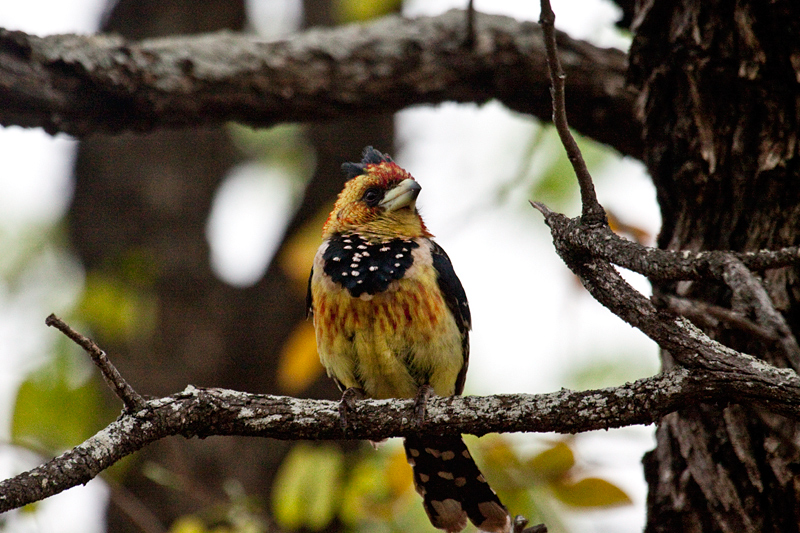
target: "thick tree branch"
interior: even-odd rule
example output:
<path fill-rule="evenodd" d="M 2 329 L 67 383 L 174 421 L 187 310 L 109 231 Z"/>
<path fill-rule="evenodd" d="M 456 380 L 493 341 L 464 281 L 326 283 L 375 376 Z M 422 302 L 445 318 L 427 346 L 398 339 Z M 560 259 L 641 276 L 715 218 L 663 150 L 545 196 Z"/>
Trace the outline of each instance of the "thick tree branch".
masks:
<path fill-rule="evenodd" d="M 96 132 L 148 131 L 156 129 L 236 121 L 255 126 L 267 126 L 286 121 L 316 121 L 403 109 L 414 104 L 434 104 L 447 101 L 482 103 L 495 98 L 513 110 L 551 120 L 545 53 L 538 25 L 495 15 L 474 14 L 474 35 L 468 33 L 466 12 L 452 11 L 439 16 L 411 19 L 388 17 L 366 25 L 307 31 L 283 41 L 268 43 L 229 33 L 129 42 L 116 36 L 52 36 L 41 38 L 0 29 L 0 124 L 33 127 L 80 136 Z M 559 33 L 560 56 L 570 83 L 571 105 L 567 108 L 572 126 L 585 135 L 612 146 L 625 155 L 641 156 L 641 129 L 634 115 L 634 94 L 625 88 L 626 55 L 618 50 L 598 48 Z"/>
<path fill-rule="evenodd" d="M 180 393 L 146 402 L 143 408 L 134 413 L 123 413 L 117 420 L 83 443 L 42 465 L 0 483 L 0 513 L 43 499 L 90 480 L 122 458 L 164 437 L 175 435 L 202 438 L 215 435 L 259 436 L 280 439 L 365 439 L 376 440 L 413 434 L 420 431 L 442 434 L 467 433 L 481 435 L 491 432 L 550 432 L 573 433 L 657 422 L 665 414 L 700 401 L 712 402 L 747 401 L 787 416 L 800 416 L 800 377 L 790 370 L 778 369 L 716 345 L 695 359 L 706 361 L 692 369 L 681 368 L 614 388 L 586 391 L 563 390 L 549 394 L 435 398 L 429 401 L 424 428 L 417 427 L 413 400 L 360 400 L 350 415 L 346 435 L 341 427 L 337 402 L 252 394 L 222 389 L 201 389 L 190 386 Z"/>

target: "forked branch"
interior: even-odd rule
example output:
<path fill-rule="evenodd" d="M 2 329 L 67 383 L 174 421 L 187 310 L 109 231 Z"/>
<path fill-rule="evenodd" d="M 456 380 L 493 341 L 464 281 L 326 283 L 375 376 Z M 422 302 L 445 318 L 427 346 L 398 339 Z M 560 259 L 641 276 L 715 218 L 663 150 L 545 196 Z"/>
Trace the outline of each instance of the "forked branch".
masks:
<path fill-rule="evenodd" d="M 548 0 L 541 0 L 541 21 L 548 57 L 548 65 L 553 86 L 553 119 L 576 175 L 581 190 L 582 214 L 581 219 L 570 219 L 537 202 L 531 204 L 543 214 L 552 233 L 556 250 L 570 269 L 576 274 L 593 297 L 615 314 L 653 339 L 660 347 L 669 351 L 677 362 L 687 367 L 709 369 L 745 361 L 754 367 L 764 365 L 761 361 L 721 345 L 707 336 L 690 322 L 665 309 L 659 309 L 626 282 L 612 265 L 624 266 L 653 280 L 674 279 L 703 279 L 726 284 L 733 291 L 734 303 L 756 317 L 756 325 L 763 334 L 775 339 L 794 368 L 800 368 L 800 347 L 782 315 L 775 308 L 759 279 L 751 271 L 799 263 L 797 248 L 746 254 L 736 254 L 732 252 L 671 252 L 649 248 L 623 239 L 614 234 L 607 225 L 603 209 L 597 200 L 591 176 L 569 130 L 564 109 L 564 76 L 558 61 L 554 25 L 555 18 Z"/>

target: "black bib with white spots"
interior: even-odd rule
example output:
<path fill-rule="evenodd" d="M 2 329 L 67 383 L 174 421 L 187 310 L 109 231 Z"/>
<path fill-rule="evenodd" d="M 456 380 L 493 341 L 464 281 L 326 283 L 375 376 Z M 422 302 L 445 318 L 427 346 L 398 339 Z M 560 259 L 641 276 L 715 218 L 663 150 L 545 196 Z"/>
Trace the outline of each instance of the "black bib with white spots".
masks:
<path fill-rule="evenodd" d="M 414 240 L 396 239 L 384 242 L 370 243 L 357 234 L 347 235 L 335 235 L 329 239 L 328 246 L 323 255 L 324 265 L 324 273 L 348 290 L 352 297 L 358 297 L 365 293 L 372 295 L 385 291 L 391 282 L 403 278 L 406 271 L 413 263 L 412 250 L 420 246 Z"/>

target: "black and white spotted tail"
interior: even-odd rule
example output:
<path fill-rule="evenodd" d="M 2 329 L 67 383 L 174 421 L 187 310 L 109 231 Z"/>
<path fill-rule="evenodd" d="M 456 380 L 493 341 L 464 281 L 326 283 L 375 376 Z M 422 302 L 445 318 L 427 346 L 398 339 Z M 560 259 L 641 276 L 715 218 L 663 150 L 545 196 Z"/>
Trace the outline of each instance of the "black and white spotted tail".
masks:
<path fill-rule="evenodd" d="M 484 478 L 460 436 L 425 436 L 423 437 L 406 437 L 404 444 L 408 461 L 412 465 L 414 482 L 417 492 L 423 497 L 425 509 L 433 525 L 450 533 L 459 532 L 466 526 L 467 518 L 480 530 L 492 533 L 506 533 L 510 531 L 511 521 L 509 513 Z"/>

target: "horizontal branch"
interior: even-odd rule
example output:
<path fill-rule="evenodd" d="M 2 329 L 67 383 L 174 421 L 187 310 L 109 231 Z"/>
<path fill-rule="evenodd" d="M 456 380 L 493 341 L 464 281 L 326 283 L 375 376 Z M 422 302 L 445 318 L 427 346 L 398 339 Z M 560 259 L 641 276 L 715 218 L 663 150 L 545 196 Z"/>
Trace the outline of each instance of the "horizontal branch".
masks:
<path fill-rule="evenodd" d="M 586 254 L 612 263 L 640 274 L 652 281 L 685 280 L 717 280 L 722 282 L 730 260 L 738 260 L 751 271 L 760 271 L 800 264 L 800 247 L 795 246 L 774 250 L 763 250 L 755 252 L 711 251 L 673 251 L 647 247 L 619 236 L 606 225 L 583 225 L 580 219 L 568 217 L 562 214 L 553 212 L 541 203 L 533 202 L 533 206 L 543 214 L 557 244 L 574 255 Z"/>
<path fill-rule="evenodd" d="M 618 387 L 587 391 L 562 390 L 554 393 L 534 395 L 525 394 L 472 397 L 433 398 L 429 401 L 424 427 L 417 426 L 413 400 L 362 400 L 348 416 L 349 427 L 346 432 L 341 427 L 337 402 L 252 394 L 222 389 L 201 389 L 190 386 L 182 392 L 171 396 L 147 401 L 143 409 L 124 415 L 85 442 L 42 465 L 0 483 L 0 513 L 53 495 L 79 484 L 84 484 L 124 457 L 160 439 L 175 435 L 202 438 L 217 435 L 255 436 L 289 440 L 308 439 L 363 439 L 378 440 L 418 433 L 454 434 L 465 433 L 481 435 L 491 432 L 549 432 L 572 433 L 658 422 L 665 414 L 699 402 L 751 402 L 787 416 L 800 416 L 800 377 L 790 370 L 778 369 L 746 357 L 737 364 L 692 369 L 680 368 Z"/>
<path fill-rule="evenodd" d="M 482 103 L 495 98 L 512 110 L 550 120 L 549 86 L 540 28 L 536 24 L 494 15 L 475 14 L 473 39 L 468 39 L 465 11 L 451 11 L 440 16 L 409 19 L 393 16 L 364 25 L 310 30 L 282 41 L 262 42 L 252 37 L 226 33 L 131 42 L 115 36 L 50 36 L 42 38 L 0 29 L 0 124 L 42 128 L 51 133 L 61 132 L 80 137 L 95 132 L 151 131 L 159 128 L 205 125 L 236 121 L 255 126 L 268 126 L 287 121 L 315 121 L 397 111 L 416 104 L 434 104 L 447 101 Z M 571 105 L 567 108 L 572 126 L 585 135 L 612 146 L 624 154 L 641 157 L 641 128 L 634 115 L 634 94 L 625 87 L 626 55 L 618 50 L 599 48 L 559 33 L 560 56 L 568 79 Z"/>

